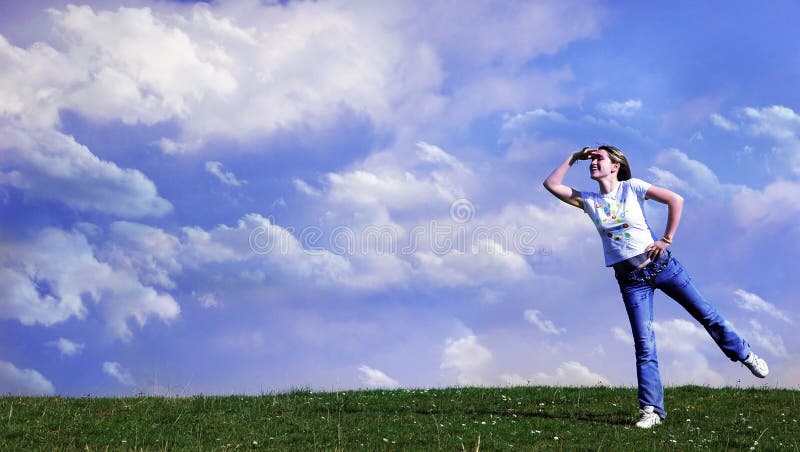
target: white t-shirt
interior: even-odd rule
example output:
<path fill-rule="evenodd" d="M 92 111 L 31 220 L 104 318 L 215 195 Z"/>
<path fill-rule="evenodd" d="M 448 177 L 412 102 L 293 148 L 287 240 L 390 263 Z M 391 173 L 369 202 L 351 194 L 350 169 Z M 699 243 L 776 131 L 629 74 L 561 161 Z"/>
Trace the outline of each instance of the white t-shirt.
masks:
<path fill-rule="evenodd" d="M 644 213 L 644 207 L 645 195 L 651 184 L 640 179 L 634 178 L 620 182 L 616 191 L 604 195 L 596 192 L 581 192 L 584 210 L 591 218 L 600 234 L 603 246 L 606 267 L 644 252 L 646 247 L 655 241 L 655 237 L 652 233 Z"/>

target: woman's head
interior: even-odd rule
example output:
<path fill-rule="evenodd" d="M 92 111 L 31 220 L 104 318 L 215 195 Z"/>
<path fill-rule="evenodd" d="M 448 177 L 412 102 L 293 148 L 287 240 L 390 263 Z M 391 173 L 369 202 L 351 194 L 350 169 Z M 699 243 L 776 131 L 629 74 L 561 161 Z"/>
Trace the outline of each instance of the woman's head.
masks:
<path fill-rule="evenodd" d="M 631 178 L 631 170 L 627 158 L 622 152 L 622 151 L 615 147 L 610 145 L 602 145 L 597 148 L 599 154 L 605 154 L 610 161 L 611 164 L 618 164 L 617 178 L 620 182 Z"/>

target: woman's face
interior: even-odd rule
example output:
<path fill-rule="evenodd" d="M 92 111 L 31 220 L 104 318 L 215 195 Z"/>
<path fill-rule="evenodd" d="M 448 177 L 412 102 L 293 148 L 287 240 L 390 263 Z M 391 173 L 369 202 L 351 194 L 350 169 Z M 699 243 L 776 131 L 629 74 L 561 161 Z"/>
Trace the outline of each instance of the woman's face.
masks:
<path fill-rule="evenodd" d="M 590 167 L 589 165 L 590 176 L 594 181 L 608 176 L 615 172 L 618 168 L 619 164 L 614 162 L 610 159 L 606 150 L 602 149 L 592 153 Z"/>

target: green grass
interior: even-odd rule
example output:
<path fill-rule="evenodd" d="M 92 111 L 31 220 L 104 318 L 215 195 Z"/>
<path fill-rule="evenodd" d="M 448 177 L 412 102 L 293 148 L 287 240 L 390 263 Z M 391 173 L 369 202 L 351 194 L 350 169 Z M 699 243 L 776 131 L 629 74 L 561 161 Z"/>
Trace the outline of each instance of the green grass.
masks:
<path fill-rule="evenodd" d="M 442 450 L 638 449 L 779 449 L 798 450 L 800 446 L 800 413 L 797 402 L 798 391 L 771 389 L 716 389 L 693 386 L 666 389 L 667 422 L 647 432 L 632 427 L 638 407 L 634 388 L 570 388 L 550 387 L 460 388 L 420 390 L 356 391 L 322 393 L 307 391 L 257 396 L 163 398 L 157 397 L 105 398 L 0 397 L 0 450 L 166 450 L 177 449 L 200 450 L 258 449 L 273 450 L 409 450 Z"/>

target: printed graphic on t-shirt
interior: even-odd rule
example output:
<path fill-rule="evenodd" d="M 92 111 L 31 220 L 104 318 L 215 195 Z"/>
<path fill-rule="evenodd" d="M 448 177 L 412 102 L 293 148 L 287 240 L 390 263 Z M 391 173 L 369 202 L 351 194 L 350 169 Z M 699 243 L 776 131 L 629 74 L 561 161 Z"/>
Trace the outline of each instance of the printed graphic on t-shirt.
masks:
<path fill-rule="evenodd" d="M 604 234 L 609 238 L 621 243 L 625 243 L 629 241 L 631 237 L 630 233 L 626 230 L 630 226 L 625 220 L 629 209 L 623 210 L 624 204 L 624 199 L 622 203 L 615 201 L 609 201 L 599 198 L 595 198 L 595 208 L 598 213 L 598 218 L 596 221 L 596 225 L 599 231 Z"/>

